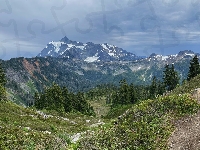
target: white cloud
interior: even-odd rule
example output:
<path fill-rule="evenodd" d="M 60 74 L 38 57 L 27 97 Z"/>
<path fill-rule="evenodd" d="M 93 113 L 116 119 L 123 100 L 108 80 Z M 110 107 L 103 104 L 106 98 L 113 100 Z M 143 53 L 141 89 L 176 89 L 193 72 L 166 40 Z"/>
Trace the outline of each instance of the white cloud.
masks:
<path fill-rule="evenodd" d="M 0 41 L 1 43 L 6 40 L 10 40 L 11 44 L 3 43 L 10 51 L 16 51 L 16 41 L 13 40 L 16 36 L 15 28 L 17 28 L 18 35 L 20 39 L 21 45 L 20 50 L 31 52 L 35 49 L 34 53 L 39 53 L 42 48 L 42 44 L 44 48 L 48 42 L 52 40 L 56 41 L 62 38 L 66 34 L 70 39 L 84 42 L 107 43 L 114 44 L 127 50 L 133 51 L 131 50 L 143 51 L 147 46 L 155 50 L 155 46 L 159 48 L 162 44 L 170 46 L 176 45 L 181 45 L 182 43 L 191 44 L 198 44 L 199 38 L 200 25 L 198 20 L 199 7 L 200 3 L 196 0 L 181 1 L 177 0 L 150 0 L 130 0 L 118 1 L 114 0 L 108 1 L 87 0 L 83 1 L 77 0 L 53 1 L 46 1 L 34 0 L 24 1 L 22 0 L 14 1 L 8 0 L 9 3 L 12 9 L 11 13 L 1 12 L 0 25 Z M 2 27 L 2 23 L 8 23 L 12 19 L 16 22 L 16 26 L 12 25 Z M 28 27 L 31 21 L 36 19 L 41 21 L 41 23 L 31 23 L 31 31 Z M 0 7 L 0 9 L 9 9 L 5 2 Z M 63 25 L 62 28 L 57 25 L 58 22 Z M 29 38 L 33 35 L 33 31 L 35 34 L 34 38 Z M 105 7 L 104 16 L 102 6 Z M 181 50 L 181 47 L 177 50 Z"/>

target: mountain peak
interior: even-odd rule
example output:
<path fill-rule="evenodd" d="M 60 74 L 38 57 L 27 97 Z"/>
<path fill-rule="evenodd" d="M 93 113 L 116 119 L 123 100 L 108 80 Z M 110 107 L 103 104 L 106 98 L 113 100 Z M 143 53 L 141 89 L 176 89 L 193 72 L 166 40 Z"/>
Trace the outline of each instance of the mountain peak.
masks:
<path fill-rule="evenodd" d="M 66 36 L 64 37 L 59 41 L 63 42 L 68 43 L 66 42 L 70 41 Z"/>
<path fill-rule="evenodd" d="M 188 55 L 186 54 L 194 55 L 194 52 L 190 50 L 184 50 L 182 52 L 181 50 L 178 54 L 179 56 Z"/>
<path fill-rule="evenodd" d="M 157 54 L 156 53 L 152 53 L 149 57 L 149 58 L 153 58 L 157 56 Z"/>
<path fill-rule="evenodd" d="M 141 57 L 138 57 L 135 55 L 122 49 L 123 48 L 118 48 L 117 46 L 106 44 L 108 43 L 100 44 L 96 44 L 92 42 L 88 42 L 85 44 L 78 42 L 69 40 L 66 36 L 63 38 L 58 42 L 50 42 L 41 52 L 38 56 L 41 57 L 51 56 L 52 57 L 67 58 L 75 60 L 81 60 L 89 62 L 102 61 L 114 61 L 118 60 L 127 61 L 131 61 L 141 59 Z"/>
<path fill-rule="evenodd" d="M 179 57 L 186 58 L 191 58 L 192 56 L 192 58 L 196 55 L 193 51 L 189 50 L 183 50 L 185 51 L 180 51 L 178 54 Z M 197 55 L 199 55 L 198 53 Z"/>

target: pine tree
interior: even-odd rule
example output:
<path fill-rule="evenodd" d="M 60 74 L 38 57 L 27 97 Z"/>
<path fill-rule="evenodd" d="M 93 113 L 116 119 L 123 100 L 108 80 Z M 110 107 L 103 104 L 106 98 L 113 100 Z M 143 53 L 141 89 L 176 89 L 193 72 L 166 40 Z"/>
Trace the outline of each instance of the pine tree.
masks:
<path fill-rule="evenodd" d="M 6 76 L 3 69 L 1 62 L 0 64 L 0 83 L 4 88 L 6 84 Z"/>
<path fill-rule="evenodd" d="M 125 79 L 124 79 L 120 81 L 120 86 L 118 90 L 113 93 L 112 98 L 112 107 L 119 105 L 123 105 L 130 104 L 131 102 L 131 95 L 130 91 L 131 93 L 129 86 L 126 81 Z M 132 101 L 134 99 L 133 97 Z"/>
<path fill-rule="evenodd" d="M 171 84 L 170 90 L 173 90 L 175 87 L 176 89 L 176 87 L 179 83 L 179 79 L 178 74 L 175 70 L 174 65 L 172 64 L 170 72 L 171 72 L 171 81 L 172 79 Z"/>
<path fill-rule="evenodd" d="M 150 98 L 155 98 L 155 96 L 158 92 L 157 89 L 158 91 L 157 87 L 158 89 L 157 80 L 155 76 L 153 76 L 152 82 L 149 88 L 149 89 Z"/>
<path fill-rule="evenodd" d="M 40 101 L 40 97 L 38 92 L 35 92 L 34 98 L 35 100 L 35 105 L 38 109 L 42 109 L 42 105 L 41 102 L 43 101 Z"/>
<path fill-rule="evenodd" d="M 200 75 L 200 67 L 197 55 L 196 54 L 192 60 L 190 60 L 190 65 L 188 74 L 187 79 L 188 81 L 192 78 L 198 75 L 199 73 Z"/>
<path fill-rule="evenodd" d="M 131 83 L 129 87 L 129 92 L 130 96 L 129 94 L 130 100 L 130 101 L 133 105 L 137 100 L 136 93 L 134 85 Z"/>
<path fill-rule="evenodd" d="M 62 95 L 64 99 L 64 104 L 65 112 L 71 112 L 73 108 L 71 99 L 73 98 L 70 98 L 70 95 L 66 87 L 63 87 L 62 90 Z"/>
<path fill-rule="evenodd" d="M 37 109 L 55 110 L 56 111 L 61 113 L 68 112 L 76 112 L 78 111 L 84 114 L 89 115 L 95 115 L 95 113 L 92 106 L 87 102 L 84 96 L 84 93 L 78 92 L 77 94 L 69 93 L 66 87 L 61 88 L 61 87 L 54 83 L 53 84 L 52 86 L 45 89 L 43 93 L 35 93 L 35 102 L 34 104 Z"/>
<path fill-rule="evenodd" d="M 125 79 L 124 79 L 120 81 L 120 88 L 119 93 L 120 97 L 118 98 L 120 98 L 120 102 L 119 103 L 123 105 L 126 104 L 130 104 L 130 100 L 129 87 Z"/>
<path fill-rule="evenodd" d="M 157 84 L 158 87 L 156 88 L 158 89 L 157 93 L 158 95 L 162 95 L 165 91 L 165 88 L 164 83 L 159 80 Z"/>
<path fill-rule="evenodd" d="M 164 74 L 163 76 L 163 80 L 166 90 L 169 91 L 173 90 L 177 85 L 179 82 L 179 80 L 178 73 L 175 71 L 173 63 L 171 67 L 168 65 L 165 66 Z"/>
<path fill-rule="evenodd" d="M 170 81 L 171 83 L 170 78 L 170 69 L 168 64 L 165 66 L 165 70 L 162 72 L 164 72 L 163 79 L 164 84 L 166 88 L 166 90 L 169 90 L 169 85 L 171 84 Z"/>
<path fill-rule="evenodd" d="M 0 65 L 0 100 L 6 100 L 7 99 L 6 96 L 6 91 L 5 87 L 6 83 L 7 79 L 6 81 L 6 76 L 3 69 L 1 62 Z"/>

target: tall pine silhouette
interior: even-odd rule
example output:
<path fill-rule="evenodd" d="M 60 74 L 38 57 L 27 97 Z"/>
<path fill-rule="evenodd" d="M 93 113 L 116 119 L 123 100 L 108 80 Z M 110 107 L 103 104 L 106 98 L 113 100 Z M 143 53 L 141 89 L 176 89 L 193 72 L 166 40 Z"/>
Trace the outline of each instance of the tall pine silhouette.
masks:
<path fill-rule="evenodd" d="M 190 65 L 188 74 L 187 79 L 188 81 L 192 78 L 198 75 L 199 73 L 200 75 L 200 68 L 198 58 L 196 54 L 193 59 L 190 61 Z"/>
<path fill-rule="evenodd" d="M 175 71 L 174 66 L 172 63 L 171 67 L 168 65 L 165 66 L 165 68 L 163 78 L 164 84 L 167 91 L 171 91 L 172 90 L 176 87 L 179 82 L 179 80 L 178 73 Z"/>
<path fill-rule="evenodd" d="M 0 100 L 6 100 L 6 92 L 5 87 L 6 83 L 7 79 L 6 81 L 6 76 L 1 63 L 0 64 Z"/>

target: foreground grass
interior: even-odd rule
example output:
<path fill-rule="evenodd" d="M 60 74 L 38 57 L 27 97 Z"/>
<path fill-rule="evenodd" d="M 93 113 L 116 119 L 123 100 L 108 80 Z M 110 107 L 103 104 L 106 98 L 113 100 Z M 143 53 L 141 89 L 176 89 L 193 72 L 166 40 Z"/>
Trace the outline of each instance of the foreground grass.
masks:
<path fill-rule="evenodd" d="M 76 145 L 73 141 L 72 137 L 77 138 L 76 134 L 83 132 L 87 130 L 91 130 L 91 125 L 93 125 L 99 121 L 96 118 L 76 113 L 66 114 L 62 114 L 62 117 L 55 112 L 45 112 L 45 113 L 32 109 L 19 106 L 9 101 L 7 102 L 2 101 L 0 104 L 0 149 L 34 149 L 32 150 L 39 149 L 76 149 Z"/>
<path fill-rule="evenodd" d="M 189 95 L 185 94 L 183 95 L 173 95 L 162 97 L 157 98 L 159 99 L 154 100 L 150 100 L 144 101 L 130 108 L 126 111 L 110 126 L 104 126 L 100 128 L 100 129 L 93 133 L 89 132 L 85 134 L 85 138 L 84 138 L 79 142 L 78 149 L 88 149 L 86 150 L 93 149 L 98 150 L 105 149 L 110 150 L 117 149 L 132 150 L 136 149 L 141 150 L 141 149 L 145 150 L 150 149 L 167 149 L 167 141 L 174 129 L 173 122 L 181 117 L 192 114 L 196 113 L 200 107 L 196 100 L 192 99 Z"/>
<path fill-rule="evenodd" d="M 149 100 L 143 101 L 135 105 L 131 105 L 123 107 L 120 109 L 112 109 L 105 118 L 110 119 L 106 124 L 102 123 L 102 119 L 100 116 L 92 117 L 76 113 L 64 114 L 58 114 L 57 112 L 39 111 L 30 108 L 26 108 L 17 105 L 9 101 L 8 102 L 0 101 L 0 149 L 34 149 L 73 149 L 88 150 L 92 149 L 97 150 L 105 149 L 109 150 L 120 149 L 124 150 L 144 149 L 144 150 L 151 149 L 167 149 L 167 141 L 174 129 L 173 122 L 182 117 L 196 113 L 200 107 L 196 100 L 192 99 L 187 93 L 183 95 L 169 95 L 164 97 L 160 97 L 155 100 Z M 93 104 L 99 107 L 97 101 Z"/>

